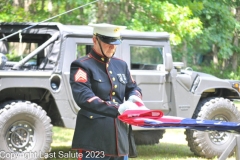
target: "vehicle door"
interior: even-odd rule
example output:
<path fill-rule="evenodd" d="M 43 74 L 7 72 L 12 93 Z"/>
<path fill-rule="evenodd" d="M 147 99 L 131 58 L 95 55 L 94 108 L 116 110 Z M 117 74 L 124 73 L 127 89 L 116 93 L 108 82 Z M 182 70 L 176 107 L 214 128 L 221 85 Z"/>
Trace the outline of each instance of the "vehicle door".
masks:
<path fill-rule="evenodd" d="M 169 109 L 168 103 L 170 99 L 169 97 L 170 93 L 170 85 L 165 85 L 167 84 L 166 79 L 168 72 L 165 71 L 164 62 L 164 53 L 170 51 L 170 48 L 164 47 L 167 46 L 165 42 L 154 41 L 148 40 L 130 40 L 124 39 L 124 40 L 121 46 L 121 51 L 119 56 L 127 62 L 133 78 L 142 90 L 143 97 L 142 97 L 145 104 L 149 109 L 159 109 L 167 113 Z"/>

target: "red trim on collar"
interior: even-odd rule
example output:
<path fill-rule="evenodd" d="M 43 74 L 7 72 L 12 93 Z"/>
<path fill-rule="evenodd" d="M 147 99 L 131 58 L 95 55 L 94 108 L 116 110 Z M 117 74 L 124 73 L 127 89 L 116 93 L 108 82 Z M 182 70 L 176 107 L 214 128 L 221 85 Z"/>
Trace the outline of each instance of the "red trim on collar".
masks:
<path fill-rule="evenodd" d="M 97 52 L 96 51 L 94 48 L 92 48 L 95 53 L 100 56 L 104 58 L 105 58 L 103 55 Z"/>
<path fill-rule="evenodd" d="M 105 62 L 100 60 L 95 57 L 90 53 L 89 56 L 97 61 L 102 63 L 105 64 L 107 63 Z"/>

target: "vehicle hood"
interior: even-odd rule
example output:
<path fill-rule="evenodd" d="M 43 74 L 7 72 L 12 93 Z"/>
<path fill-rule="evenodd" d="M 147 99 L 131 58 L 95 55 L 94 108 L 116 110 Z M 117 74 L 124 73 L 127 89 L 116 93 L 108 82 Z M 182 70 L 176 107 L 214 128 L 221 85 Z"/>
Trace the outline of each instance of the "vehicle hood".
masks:
<path fill-rule="evenodd" d="M 197 77 L 199 78 L 197 88 L 196 86 L 195 94 L 196 92 L 200 93 L 204 92 L 206 90 L 216 88 L 227 88 L 232 90 L 236 90 L 232 88 L 232 83 L 235 82 L 234 80 L 224 79 L 219 78 L 213 75 L 200 72 L 196 72 L 194 73 L 198 75 L 199 76 L 197 76 L 195 80 L 197 80 Z"/>

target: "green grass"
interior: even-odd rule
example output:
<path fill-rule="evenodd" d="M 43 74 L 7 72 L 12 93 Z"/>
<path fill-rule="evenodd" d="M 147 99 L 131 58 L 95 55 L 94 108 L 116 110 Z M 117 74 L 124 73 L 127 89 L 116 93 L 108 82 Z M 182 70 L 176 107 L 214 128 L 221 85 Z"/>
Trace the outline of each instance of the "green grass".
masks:
<path fill-rule="evenodd" d="M 167 129 L 165 135 L 164 133 L 163 139 L 161 139 L 159 144 L 148 146 L 137 146 L 138 156 L 137 158 L 130 158 L 130 160 L 207 160 L 196 156 L 192 153 L 187 145 L 187 141 L 185 140 L 184 129 Z M 71 150 L 71 145 L 73 133 L 74 131 L 71 129 L 67 129 L 56 127 L 54 127 L 53 130 L 54 133 L 51 153 L 49 154 L 55 154 L 54 158 L 48 158 L 48 160 L 76 160 L 76 158 L 74 158 L 74 151 Z M 227 160 L 235 160 L 235 157 L 232 157 Z"/>

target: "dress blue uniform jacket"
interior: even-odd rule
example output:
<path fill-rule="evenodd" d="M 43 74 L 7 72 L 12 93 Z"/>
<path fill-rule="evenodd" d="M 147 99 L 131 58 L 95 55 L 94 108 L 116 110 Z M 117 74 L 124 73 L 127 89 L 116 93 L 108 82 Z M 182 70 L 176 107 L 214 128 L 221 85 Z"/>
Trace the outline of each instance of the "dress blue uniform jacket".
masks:
<path fill-rule="evenodd" d="M 115 58 L 108 58 L 101 56 L 92 50 L 88 55 L 72 62 L 70 74 L 70 83 L 72 90 L 74 100 L 81 109 L 78 113 L 75 130 L 72 143 L 72 148 L 81 150 L 100 151 L 109 156 L 123 156 L 129 153 L 127 130 L 127 125 L 119 120 L 117 117 L 119 115 L 118 110 L 119 105 L 129 98 L 132 94 L 141 97 L 141 89 L 137 87 L 136 83 L 131 76 L 127 64 L 123 60 Z"/>

